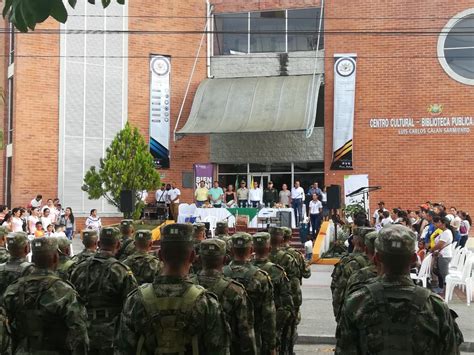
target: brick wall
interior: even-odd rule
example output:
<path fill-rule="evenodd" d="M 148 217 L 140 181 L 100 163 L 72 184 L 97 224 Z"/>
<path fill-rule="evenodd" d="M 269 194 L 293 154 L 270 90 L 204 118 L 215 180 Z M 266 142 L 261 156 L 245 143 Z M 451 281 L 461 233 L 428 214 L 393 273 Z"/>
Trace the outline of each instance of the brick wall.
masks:
<path fill-rule="evenodd" d="M 418 204 L 427 200 L 444 202 L 474 212 L 474 204 L 467 184 L 473 173 L 471 145 L 474 137 L 474 126 L 469 134 L 445 134 L 421 136 L 399 136 L 396 129 L 369 129 L 369 119 L 379 117 L 430 117 L 427 108 L 430 104 L 444 104 L 443 116 L 472 116 L 474 112 L 474 87 L 461 84 L 449 77 L 442 68 L 437 59 L 437 34 L 454 15 L 473 6 L 473 1 L 462 0 L 453 2 L 427 0 L 412 2 L 384 2 L 362 1 L 348 10 L 348 1 L 336 0 L 327 5 L 325 16 L 325 31 L 337 31 L 352 29 L 372 31 L 396 29 L 435 32 L 427 35 L 401 35 L 327 34 L 325 38 L 326 63 L 326 94 L 325 117 L 326 136 L 325 147 L 325 172 L 327 183 L 343 184 L 343 175 L 348 174 L 369 174 L 370 185 L 382 185 L 382 190 L 371 195 L 371 209 L 375 209 L 377 200 L 384 200 L 387 207 L 413 208 Z M 358 53 L 355 110 L 354 145 L 354 171 L 330 171 L 332 149 L 333 109 L 333 53 Z M 381 16 L 392 20 L 381 20 Z M 416 16 L 424 19 L 413 20 Z M 349 17 L 355 20 L 341 19 Z"/>
<path fill-rule="evenodd" d="M 234 12 L 258 11 L 265 10 L 292 9 L 296 8 L 315 7 L 320 6 L 320 0 L 214 0 L 210 2 L 215 6 L 215 12 L 219 13 Z"/>
<path fill-rule="evenodd" d="M 7 106 L 8 82 L 7 74 L 8 66 L 9 44 L 8 35 L 6 34 L 2 36 L 0 43 L 0 52 L 3 56 L 0 61 L 0 72 L 2 76 L 1 90 L 5 100 L 1 102 L 0 111 L 0 122 L 2 122 L 0 128 L 3 132 L 3 144 L 0 148 L 0 204 L 3 204 L 6 199 L 5 194 L 5 182 L 6 172 L 5 168 L 6 160 L 6 145 L 8 140 L 7 135 L 8 127 Z M 0 20 L 0 28 L 6 29 L 9 27 L 3 17 Z"/>

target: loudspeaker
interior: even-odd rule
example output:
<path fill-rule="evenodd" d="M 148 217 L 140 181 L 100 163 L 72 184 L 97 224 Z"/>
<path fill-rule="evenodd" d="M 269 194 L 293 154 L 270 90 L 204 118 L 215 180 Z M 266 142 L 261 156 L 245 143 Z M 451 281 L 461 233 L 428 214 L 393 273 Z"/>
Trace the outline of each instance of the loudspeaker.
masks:
<path fill-rule="evenodd" d="M 327 208 L 332 209 L 340 209 L 341 207 L 341 186 L 339 185 L 331 185 L 327 187 Z"/>
<path fill-rule="evenodd" d="M 126 213 L 130 213 L 134 212 L 135 208 L 135 195 L 134 191 L 130 190 L 122 190 L 120 194 L 120 211 Z"/>
<path fill-rule="evenodd" d="M 292 228 L 291 221 L 291 212 L 287 211 L 279 211 L 278 213 L 277 211 L 277 216 L 280 220 L 280 227 L 285 227 Z"/>

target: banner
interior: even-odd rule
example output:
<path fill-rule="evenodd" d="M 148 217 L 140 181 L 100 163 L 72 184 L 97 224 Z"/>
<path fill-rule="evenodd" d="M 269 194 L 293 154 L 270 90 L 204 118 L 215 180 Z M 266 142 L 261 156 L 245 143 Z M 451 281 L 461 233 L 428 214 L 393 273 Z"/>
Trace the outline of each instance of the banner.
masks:
<path fill-rule="evenodd" d="M 152 55 L 150 58 L 150 71 L 151 75 L 150 84 L 150 108 L 149 112 L 150 124 L 150 152 L 153 156 L 156 168 L 170 168 L 170 162 L 169 152 L 170 132 L 170 74 L 171 64 L 169 58 L 161 55 Z"/>
<path fill-rule="evenodd" d="M 354 117 L 355 95 L 356 69 L 356 54 L 337 54 L 333 56 L 335 60 L 334 69 L 334 116 L 333 139 L 333 155 L 331 169 L 338 170 L 351 170 L 353 167 L 353 135 Z"/>
<path fill-rule="evenodd" d="M 363 194 L 351 197 L 347 197 L 347 195 L 363 187 L 369 187 L 369 175 L 344 175 L 344 188 L 345 204 L 346 206 L 352 204 L 359 203 L 363 203 Z M 369 205 L 368 200 L 366 200 L 366 208 Z"/>
<path fill-rule="evenodd" d="M 194 164 L 193 168 L 194 172 L 195 189 L 199 187 L 201 181 L 205 181 L 205 187 L 209 189 L 212 188 L 213 182 L 213 176 L 214 168 L 213 164 Z"/>

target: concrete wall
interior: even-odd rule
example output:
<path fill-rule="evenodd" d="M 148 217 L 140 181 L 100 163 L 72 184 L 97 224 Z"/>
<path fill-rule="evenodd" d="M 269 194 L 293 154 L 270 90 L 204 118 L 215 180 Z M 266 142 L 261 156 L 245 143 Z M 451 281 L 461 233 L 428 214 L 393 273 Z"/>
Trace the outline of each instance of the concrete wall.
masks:
<path fill-rule="evenodd" d="M 304 132 L 266 132 L 237 134 L 227 134 L 211 135 L 211 151 L 210 160 L 214 163 L 259 163 L 263 164 L 270 163 L 277 163 L 300 161 L 322 161 L 324 158 L 324 128 L 319 127 L 314 129 L 312 136 L 306 139 Z"/>

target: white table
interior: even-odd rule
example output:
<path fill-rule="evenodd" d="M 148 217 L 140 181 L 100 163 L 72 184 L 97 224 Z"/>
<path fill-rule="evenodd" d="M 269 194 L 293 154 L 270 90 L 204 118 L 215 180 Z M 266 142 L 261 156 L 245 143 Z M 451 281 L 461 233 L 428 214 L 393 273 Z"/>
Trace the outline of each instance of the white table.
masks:
<path fill-rule="evenodd" d="M 193 217 L 196 217 L 196 222 L 203 222 L 207 216 L 211 216 L 215 217 L 219 221 L 227 220 L 229 227 L 233 227 L 235 223 L 235 217 L 225 208 L 196 208 Z M 184 223 L 186 216 L 178 215 L 178 223 Z"/>
<path fill-rule="evenodd" d="M 294 211 L 292 208 L 262 208 L 258 213 L 256 217 L 250 221 L 250 223 L 249 227 L 253 228 L 257 228 L 258 226 L 258 219 L 275 218 L 277 218 L 277 213 L 280 212 L 290 212 L 291 214 L 291 226 L 294 230 L 296 227 L 296 221 Z"/>

